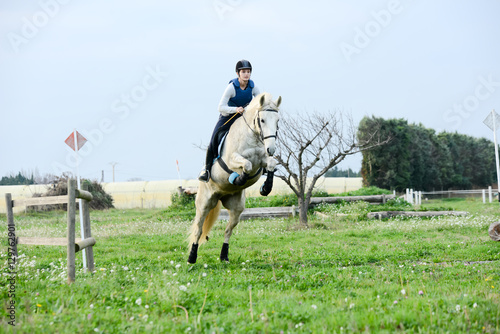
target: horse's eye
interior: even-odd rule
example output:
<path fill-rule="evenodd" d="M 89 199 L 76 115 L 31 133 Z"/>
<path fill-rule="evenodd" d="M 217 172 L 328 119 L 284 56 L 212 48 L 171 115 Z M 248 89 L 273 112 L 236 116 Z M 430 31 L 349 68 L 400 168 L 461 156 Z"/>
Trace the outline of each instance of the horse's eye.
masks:
<path fill-rule="evenodd" d="M 265 123 L 265 121 L 263 120 L 260 121 L 263 123 Z"/>

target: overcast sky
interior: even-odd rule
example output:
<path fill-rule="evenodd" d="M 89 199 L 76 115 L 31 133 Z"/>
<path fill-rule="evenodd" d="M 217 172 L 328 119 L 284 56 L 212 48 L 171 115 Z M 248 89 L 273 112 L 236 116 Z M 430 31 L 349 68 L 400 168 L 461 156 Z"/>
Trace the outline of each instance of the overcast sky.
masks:
<path fill-rule="evenodd" d="M 23 170 L 57 174 L 74 168 L 74 156 L 64 141 L 75 128 L 89 139 L 81 151 L 80 173 L 83 177 L 100 180 L 103 169 L 106 182 L 111 181 L 111 163 L 115 163 L 116 181 L 177 179 L 176 160 L 179 160 L 181 179 L 195 178 L 203 165 L 205 154 L 199 147 L 207 145 L 218 116 L 217 106 L 228 81 L 235 77 L 234 65 L 241 58 L 250 60 L 254 68 L 252 78 L 261 90 L 283 98 L 282 112 L 301 112 L 341 110 L 351 113 L 356 123 L 364 116 L 407 119 L 411 123 L 422 123 L 425 127 L 493 139 L 493 134 L 482 122 L 493 108 L 500 109 L 500 1 L 488 0 L 314 1 L 227 0 L 173 1 L 95 1 L 41 0 L 37 1 L 1 1 L 0 6 L 0 177 Z M 360 169 L 360 154 L 341 164 L 340 168 Z"/>

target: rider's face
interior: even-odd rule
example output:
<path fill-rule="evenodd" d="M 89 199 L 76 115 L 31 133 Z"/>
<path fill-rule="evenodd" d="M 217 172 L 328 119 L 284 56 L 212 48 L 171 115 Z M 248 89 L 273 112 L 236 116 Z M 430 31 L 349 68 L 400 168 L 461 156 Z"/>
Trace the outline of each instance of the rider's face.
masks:
<path fill-rule="evenodd" d="M 241 79 L 246 81 L 250 79 L 251 74 L 251 70 L 249 69 L 243 69 L 239 71 L 239 76 Z"/>

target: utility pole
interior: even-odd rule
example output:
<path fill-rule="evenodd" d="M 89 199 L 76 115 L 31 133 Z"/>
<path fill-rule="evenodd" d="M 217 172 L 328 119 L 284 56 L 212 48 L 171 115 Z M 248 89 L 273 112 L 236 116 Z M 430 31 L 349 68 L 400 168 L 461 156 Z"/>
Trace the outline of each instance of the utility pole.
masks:
<path fill-rule="evenodd" d="M 104 181 L 104 170 L 102 170 L 101 183 L 105 182 Z"/>
<path fill-rule="evenodd" d="M 111 162 L 110 164 L 112 167 L 112 180 L 114 181 L 112 181 L 114 184 L 115 180 L 115 165 L 119 163 L 116 162 Z"/>

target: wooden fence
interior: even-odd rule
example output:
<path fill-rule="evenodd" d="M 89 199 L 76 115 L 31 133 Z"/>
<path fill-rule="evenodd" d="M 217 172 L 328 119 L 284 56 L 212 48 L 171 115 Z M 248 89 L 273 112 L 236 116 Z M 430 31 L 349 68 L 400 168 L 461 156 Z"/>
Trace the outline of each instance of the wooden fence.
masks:
<path fill-rule="evenodd" d="M 9 234 L 9 239 L 12 232 L 14 241 L 12 245 L 13 253 L 17 257 L 17 244 L 35 245 L 67 246 L 67 261 L 68 283 L 74 282 L 76 273 L 75 262 L 76 253 L 86 248 L 86 269 L 92 273 L 95 269 L 93 250 L 92 246 L 96 245 L 96 240 L 91 235 L 90 222 L 90 218 L 88 202 L 92 200 L 92 194 L 86 190 L 80 190 L 76 189 L 76 180 L 69 179 L 68 182 L 68 195 L 61 196 L 41 197 L 13 200 L 10 192 L 5 195 L 6 202 Z M 13 207 L 20 206 L 51 205 L 53 204 L 67 204 L 67 238 L 61 238 L 21 237 L 16 237 L 15 232 L 15 225 L 13 211 Z M 76 239 L 75 234 L 75 226 L 76 200 L 81 199 L 81 208 L 83 219 L 83 233 L 84 239 Z"/>

